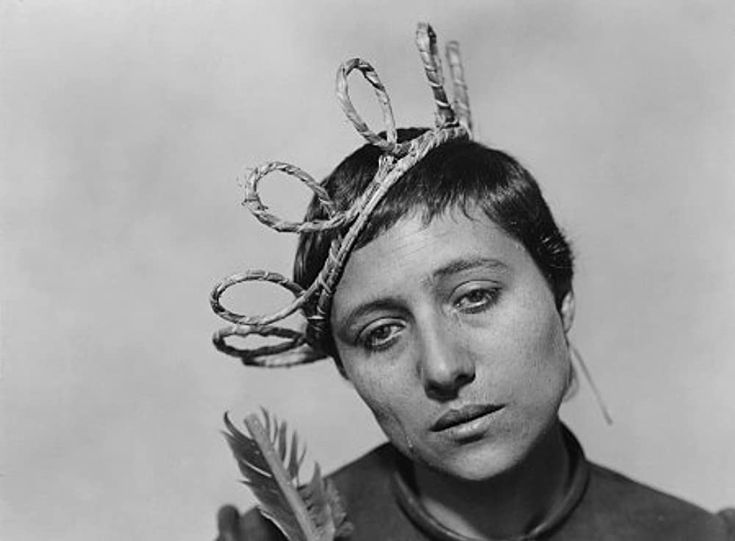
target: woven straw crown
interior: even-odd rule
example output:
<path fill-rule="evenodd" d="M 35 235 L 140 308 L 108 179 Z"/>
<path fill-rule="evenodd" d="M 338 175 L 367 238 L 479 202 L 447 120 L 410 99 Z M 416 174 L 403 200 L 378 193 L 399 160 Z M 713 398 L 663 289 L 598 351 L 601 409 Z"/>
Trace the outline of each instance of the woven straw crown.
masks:
<path fill-rule="evenodd" d="M 343 63 L 337 71 L 336 86 L 337 97 L 347 118 L 366 141 L 382 150 L 377 172 L 365 192 L 344 212 L 337 211 L 329 195 L 322 185 L 298 167 L 282 162 L 270 162 L 248 171 L 245 181 L 245 203 L 253 215 L 265 225 L 280 232 L 301 233 L 335 230 L 340 231 L 331 243 L 325 263 L 314 282 L 306 289 L 280 274 L 262 270 L 249 270 L 229 276 L 218 282 L 209 296 L 213 312 L 231 324 L 213 333 L 213 343 L 218 350 L 241 359 L 245 365 L 282 367 L 308 363 L 328 357 L 314 345 L 327 328 L 331 300 L 341 272 L 358 237 L 368 222 L 373 212 L 392 185 L 399 181 L 404 173 L 426 156 L 428 152 L 447 141 L 471 137 L 471 122 L 468 97 L 457 42 L 449 42 L 446 52 L 455 98 L 450 105 L 443 83 L 443 75 L 434 32 L 427 23 L 419 23 L 416 34 L 416 42 L 436 106 L 436 126 L 411 140 L 399 143 L 394 117 L 387 92 L 373 67 L 362 59 L 354 58 Z M 274 170 L 296 177 L 312 190 L 326 213 L 327 219 L 301 222 L 287 222 L 271 213 L 258 194 L 259 182 Z M 224 292 L 235 285 L 251 281 L 264 281 L 280 285 L 295 296 L 291 303 L 272 314 L 258 315 L 244 315 L 229 310 L 222 305 L 220 300 Z M 386 137 L 382 137 L 371 130 L 356 111 L 349 97 L 347 77 L 354 70 L 358 70 L 374 89 L 383 115 Z M 316 298 L 316 314 L 308 316 L 306 332 L 274 325 L 300 310 Z M 232 336 L 246 338 L 252 335 L 282 339 L 280 343 L 247 349 L 228 344 L 225 339 Z"/>

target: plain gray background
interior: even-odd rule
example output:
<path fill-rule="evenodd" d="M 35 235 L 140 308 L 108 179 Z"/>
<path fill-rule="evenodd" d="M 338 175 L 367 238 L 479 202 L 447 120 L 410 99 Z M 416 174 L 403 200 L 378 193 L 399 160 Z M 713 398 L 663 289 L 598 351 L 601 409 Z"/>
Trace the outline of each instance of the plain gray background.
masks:
<path fill-rule="evenodd" d="M 400 125 L 432 123 L 432 103 L 412 40 L 417 20 L 430 20 L 442 41 L 458 39 L 462 44 L 478 139 L 512 152 L 535 173 L 578 253 L 577 317 L 571 338 L 585 356 L 613 413 L 616 424 L 606 427 L 585 384 L 562 412 L 594 460 L 711 509 L 735 504 L 735 401 L 733 397 L 735 338 L 735 4 L 728 1 L 633 1 L 317 2 L 11 1 L 0 2 L 0 285 L 2 437 L 0 460 L 1 533 L 2 539 L 212 539 L 216 507 L 229 501 L 245 507 L 252 502 L 219 431 L 225 409 L 240 417 L 262 404 L 292 422 L 327 471 L 344 463 L 383 439 L 369 414 L 329 364 L 279 372 L 245 369 L 212 349 L 208 336 L 221 322 L 208 310 L 208 291 L 219 277 L 253 266 L 289 273 L 295 239 L 266 230 L 239 205 L 242 194 L 236 179 L 242 167 L 277 158 L 299 165 L 320 178 L 362 141 L 342 116 L 332 91 L 338 63 L 354 55 L 372 61 L 389 89 Z M 309 194 L 305 189 L 278 178 L 262 189 L 272 206 L 285 216 L 298 218 Z M 257 310 L 279 307 L 287 298 L 262 285 L 230 301 Z M 356 103 L 376 129 L 380 114 L 357 75 L 351 81 Z"/>

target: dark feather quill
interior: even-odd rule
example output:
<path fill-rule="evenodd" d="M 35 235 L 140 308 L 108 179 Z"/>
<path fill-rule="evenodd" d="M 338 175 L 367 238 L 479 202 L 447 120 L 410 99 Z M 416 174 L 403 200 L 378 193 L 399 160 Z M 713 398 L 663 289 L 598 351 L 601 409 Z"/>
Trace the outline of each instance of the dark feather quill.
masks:
<path fill-rule="evenodd" d="M 239 431 L 225 414 L 224 421 L 228 431 L 224 433 L 243 476 L 243 482 L 249 486 L 259 501 L 258 507 L 262 515 L 273 522 L 290 541 L 330 541 L 347 538 L 352 529 L 333 483 L 322 478 L 318 464 L 314 467 L 314 473 L 309 483 L 299 487 L 299 473 L 305 454 L 305 448 L 299 453 L 300 444 L 295 433 L 289 437 L 286 423 L 279 422 L 263 409 L 264 427 L 256 415 L 248 415 L 244 422 L 250 437 Z"/>

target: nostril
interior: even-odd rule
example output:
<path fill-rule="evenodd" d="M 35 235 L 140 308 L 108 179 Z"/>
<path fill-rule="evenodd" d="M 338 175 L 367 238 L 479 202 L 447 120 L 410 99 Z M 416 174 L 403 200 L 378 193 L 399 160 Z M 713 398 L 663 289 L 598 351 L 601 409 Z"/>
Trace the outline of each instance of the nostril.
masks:
<path fill-rule="evenodd" d="M 475 377 L 475 373 L 473 369 L 473 372 L 460 374 L 457 379 L 457 386 L 460 387 L 464 386 L 474 381 Z"/>
<path fill-rule="evenodd" d="M 475 375 L 474 370 L 470 372 L 464 372 L 458 373 L 453 383 L 454 388 L 456 393 L 463 387 L 471 383 L 475 379 Z"/>
<path fill-rule="evenodd" d="M 452 386 L 444 386 L 432 382 L 425 386 L 426 395 L 430 398 L 437 400 L 450 400 L 457 397 L 460 387 Z"/>
<path fill-rule="evenodd" d="M 425 387 L 427 395 L 432 398 L 445 400 L 455 398 L 458 394 L 461 388 L 473 382 L 475 378 L 475 373 L 473 369 L 469 371 L 458 371 L 444 378 L 429 378 L 425 379 Z"/>

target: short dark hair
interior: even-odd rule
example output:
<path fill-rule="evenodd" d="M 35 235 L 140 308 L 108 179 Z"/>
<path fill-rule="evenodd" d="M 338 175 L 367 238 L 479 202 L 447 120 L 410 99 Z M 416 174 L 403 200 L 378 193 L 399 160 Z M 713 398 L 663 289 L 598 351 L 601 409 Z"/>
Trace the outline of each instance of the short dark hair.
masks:
<path fill-rule="evenodd" d="M 416 212 L 426 224 L 447 210 L 457 208 L 468 214 L 473 206 L 478 205 L 490 219 L 505 232 L 524 246 L 544 276 L 553 294 L 558 310 L 565 295 L 571 291 L 573 274 L 573 254 L 568 241 L 557 225 L 534 177 L 512 157 L 505 153 L 469 140 L 453 140 L 432 150 L 391 188 L 379 204 L 356 242 L 355 248 L 363 246 L 390 228 L 402 218 Z M 366 144 L 343 160 L 322 183 L 339 211 L 347 210 L 365 190 L 376 174 L 381 150 L 374 145 Z M 304 233 L 300 236 L 294 266 L 294 281 L 306 289 L 314 282 L 327 257 L 330 244 L 339 231 Z M 327 330 L 313 346 L 333 357 L 341 370 L 341 365 L 327 321 Z M 306 220 L 323 219 L 327 215 L 315 196 L 307 209 Z M 398 129 L 399 141 L 411 140 L 427 130 L 422 128 Z M 303 308 L 307 318 L 315 312 L 315 304 L 308 304 Z"/>

